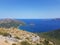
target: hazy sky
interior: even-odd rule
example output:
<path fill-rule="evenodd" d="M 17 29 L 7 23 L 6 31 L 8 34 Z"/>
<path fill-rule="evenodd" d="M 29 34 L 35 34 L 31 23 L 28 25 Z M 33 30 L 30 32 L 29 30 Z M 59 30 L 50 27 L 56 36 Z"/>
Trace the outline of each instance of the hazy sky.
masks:
<path fill-rule="evenodd" d="M 0 18 L 60 18 L 60 0 L 0 0 Z"/>

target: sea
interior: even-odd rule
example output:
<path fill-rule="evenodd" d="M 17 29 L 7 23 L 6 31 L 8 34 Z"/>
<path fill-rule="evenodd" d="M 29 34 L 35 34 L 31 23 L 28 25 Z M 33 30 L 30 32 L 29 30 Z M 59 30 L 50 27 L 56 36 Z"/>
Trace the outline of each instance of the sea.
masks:
<path fill-rule="evenodd" d="M 18 20 L 23 22 L 27 25 L 23 26 L 19 26 L 19 29 L 31 32 L 47 32 L 55 30 L 60 29 L 60 19 L 18 19 Z"/>

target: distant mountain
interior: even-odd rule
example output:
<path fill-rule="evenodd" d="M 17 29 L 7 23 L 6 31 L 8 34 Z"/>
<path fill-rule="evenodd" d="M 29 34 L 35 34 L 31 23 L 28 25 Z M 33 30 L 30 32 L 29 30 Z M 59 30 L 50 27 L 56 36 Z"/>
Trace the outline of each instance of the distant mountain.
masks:
<path fill-rule="evenodd" d="M 0 19 L 0 27 L 10 28 L 11 27 L 18 27 L 20 25 L 25 25 L 25 23 L 24 22 L 13 19 L 5 18 L 7 19 Z"/>

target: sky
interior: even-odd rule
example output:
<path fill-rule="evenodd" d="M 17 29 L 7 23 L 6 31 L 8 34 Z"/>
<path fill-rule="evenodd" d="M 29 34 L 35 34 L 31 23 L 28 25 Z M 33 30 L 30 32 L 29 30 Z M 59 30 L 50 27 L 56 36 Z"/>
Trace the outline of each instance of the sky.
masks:
<path fill-rule="evenodd" d="M 50 18 L 60 18 L 60 0 L 0 0 L 0 18 L 13 18 L 26 19 L 40 19 L 43 18 L 41 19 Z"/>

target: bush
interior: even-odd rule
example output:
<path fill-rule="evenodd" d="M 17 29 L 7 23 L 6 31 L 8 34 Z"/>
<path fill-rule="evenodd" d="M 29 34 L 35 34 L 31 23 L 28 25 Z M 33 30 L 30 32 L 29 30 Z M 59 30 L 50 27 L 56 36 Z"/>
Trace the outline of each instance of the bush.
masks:
<path fill-rule="evenodd" d="M 35 45 L 42 45 L 40 44 L 36 43 L 38 44 Z"/>
<path fill-rule="evenodd" d="M 0 35 L 7 36 L 12 36 L 8 33 L 4 32 L 0 32 Z"/>
<path fill-rule="evenodd" d="M 20 43 L 22 44 L 20 45 L 32 45 L 26 41 L 24 41 Z"/>
<path fill-rule="evenodd" d="M 45 40 L 44 43 L 44 45 L 49 45 L 49 41 Z"/>
<path fill-rule="evenodd" d="M 13 38 L 19 39 L 20 39 L 20 38 L 16 36 L 16 37 Z"/>
<path fill-rule="evenodd" d="M 11 45 L 15 45 L 17 44 L 13 44 Z"/>
<path fill-rule="evenodd" d="M 8 33 L 2 33 L 4 37 L 5 36 L 12 36 Z"/>

